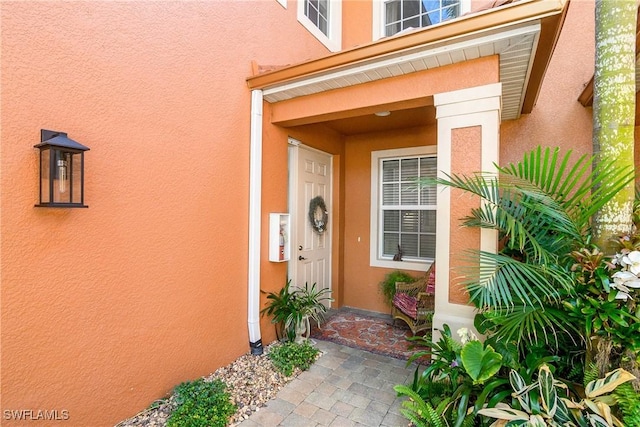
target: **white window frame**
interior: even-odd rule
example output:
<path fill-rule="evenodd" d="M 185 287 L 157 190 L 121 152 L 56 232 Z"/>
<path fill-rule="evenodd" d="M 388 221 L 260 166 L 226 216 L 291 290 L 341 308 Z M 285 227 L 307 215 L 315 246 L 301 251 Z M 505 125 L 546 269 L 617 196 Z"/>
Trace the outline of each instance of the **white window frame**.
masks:
<path fill-rule="evenodd" d="M 297 18 L 300 23 L 332 52 L 339 52 L 342 47 L 342 0 L 329 0 L 328 32 L 328 36 L 323 33 L 304 13 L 304 9 L 305 3 L 309 0 L 298 0 L 297 14 Z"/>
<path fill-rule="evenodd" d="M 385 25 L 385 0 L 373 0 L 372 23 L 372 40 L 374 41 L 386 37 L 384 29 Z M 471 0 L 461 0 L 460 11 L 460 16 L 471 11 Z M 450 22 L 446 20 L 443 24 Z M 437 26 L 441 24 L 433 24 Z"/>
<path fill-rule="evenodd" d="M 419 271 L 426 271 L 432 263 L 432 261 L 426 260 L 422 261 L 414 260 L 396 261 L 382 256 L 382 240 L 380 206 L 381 193 L 380 177 L 381 171 L 380 167 L 381 161 L 387 158 L 429 156 L 437 156 L 437 147 L 433 145 L 405 148 L 375 151 L 371 152 L 371 199 L 370 222 L 370 266 L 397 269 Z"/>

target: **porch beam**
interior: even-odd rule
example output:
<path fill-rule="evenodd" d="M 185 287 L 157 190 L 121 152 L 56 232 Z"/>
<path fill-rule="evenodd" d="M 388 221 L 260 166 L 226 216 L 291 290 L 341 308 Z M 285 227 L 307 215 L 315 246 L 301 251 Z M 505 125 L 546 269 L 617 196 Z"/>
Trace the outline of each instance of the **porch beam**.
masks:
<path fill-rule="evenodd" d="M 480 86 L 497 81 L 499 77 L 499 57 L 495 55 L 451 65 L 343 88 L 291 99 L 271 104 L 271 123 L 286 127 L 302 125 L 371 114 L 382 109 L 392 111 L 429 105 L 433 103 L 431 95 L 435 93 L 449 92 L 468 87 Z"/>

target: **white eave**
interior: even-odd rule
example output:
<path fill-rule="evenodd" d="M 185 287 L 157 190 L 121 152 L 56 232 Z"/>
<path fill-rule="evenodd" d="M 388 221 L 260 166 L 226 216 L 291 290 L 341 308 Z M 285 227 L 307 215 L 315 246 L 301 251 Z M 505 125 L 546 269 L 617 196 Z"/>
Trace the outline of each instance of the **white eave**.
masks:
<path fill-rule="evenodd" d="M 264 99 L 268 102 L 273 103 L 322 92 L 440 67 L 488 56 L 499 55 L 500 82 L 502 83 L 502 120 L 517 119 L 521 113 L 528 81 L 533 64 L 541 29 L 540 21 L 532 21 L 506 27 L 489 29 L 474 33 L 429 43 L 390 53 L 355 63 L 345 65 L 284 82 L 272 84 L 263 88 Z"/>

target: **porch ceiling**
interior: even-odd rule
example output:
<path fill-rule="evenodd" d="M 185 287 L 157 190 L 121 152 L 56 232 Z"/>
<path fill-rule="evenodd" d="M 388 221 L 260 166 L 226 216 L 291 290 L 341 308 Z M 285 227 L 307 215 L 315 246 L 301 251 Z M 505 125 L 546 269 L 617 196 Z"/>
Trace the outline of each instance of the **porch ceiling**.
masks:
<path fill-rule="evenodd" d="M 433 125 L 436 123 L 436 111 L 433 105 L 397 110 L 384 110 L 390 112 L 389 116 L 379 117 L 374 114 L 370 114 L 324 122 L 325 125 L 343 135 L 354 135 L 372 132 L 386 131 L 414 127 Z"/>
<path fill-rule="evenodd" d="M 265 101 L 272 103 L 388 78 L 395 77 L 493 55 L 499 55 L 500 80 L 502 84 L 502 120 L 518 119 L 520 114 L 530 112 L 534 104 L 549 60 L 566 13 L 567 1 L 522 0 L 515 3 L 464 17 L 439 25 L 384 39 L 374 43 L 328 56 L 317 60 L 250 77 L 247 81 L 250 89 L 262 89 Z M 427 124 L 434 119 L 433 106 L 394 112 L 388 117 L 365 116 L 326 122 L 333 128 L 344 133 L 390 129 L 412 123 L 413 126 Z"/>

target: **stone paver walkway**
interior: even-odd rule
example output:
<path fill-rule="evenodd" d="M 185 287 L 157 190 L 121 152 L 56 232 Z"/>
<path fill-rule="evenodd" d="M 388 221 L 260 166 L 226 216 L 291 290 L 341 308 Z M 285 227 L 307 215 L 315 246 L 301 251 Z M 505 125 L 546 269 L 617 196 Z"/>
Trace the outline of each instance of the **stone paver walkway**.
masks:
<path fill-rule="evenodd" d="M 406 361 L 379 355 L 326 341 L 316 341 L 316 347 L 324 353 L 308 371 L 303 372 L 280 391 L 275 399 L 268 402 L 266 407 L 260 409 L 238 425 L 240 427 L 268 427 L 283 426 L 306 427 L 322 426 L 343 427 L 349 426 L 392 427 L 403 427 L 409 424 L 408 420 L 401 415 L 399 410 L 403 399 L 397 397 L 393 387 L 398 384 L 407 384 L 413 377 L 414 367 L 405 367 Z"/>

